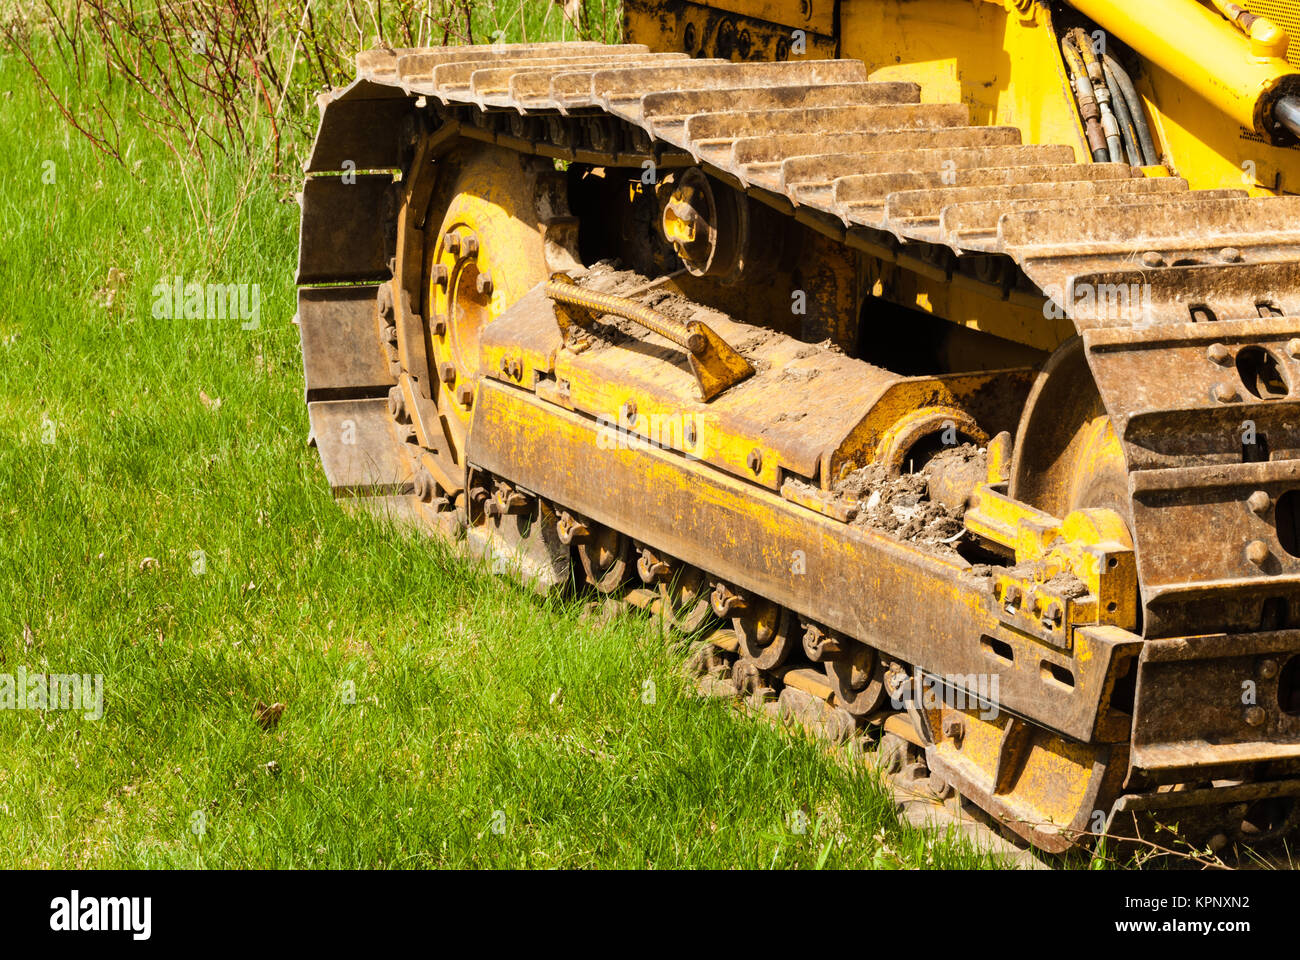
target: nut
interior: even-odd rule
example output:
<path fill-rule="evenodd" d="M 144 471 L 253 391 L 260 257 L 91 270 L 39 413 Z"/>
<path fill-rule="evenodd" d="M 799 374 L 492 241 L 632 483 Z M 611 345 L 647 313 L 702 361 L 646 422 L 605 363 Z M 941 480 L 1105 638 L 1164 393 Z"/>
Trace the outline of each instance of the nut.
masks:
<path fill-rule="evenodd" d="M 757 449 L 752 449 L 748 454 L 746 463 L 751 472 L 756 475 L 761 472 L 763 462 L 761 452 Z"/>
<path fill-rule="evenodd" d="M 1210 361 L 1216 364 L 1223 365 L 1229 361 L 1230 357 L 1230 352 L 1224 344 L 1220 343 L 1213 343 L 1207 349 L 1207 356 Z"/>
<path fill-rule="evenodd" d="M 1247 499 L 1248 508 L 1253 512 L 1259 515 L 1266 513 L 1271 504 L 1271 500 L 1267 492 L 1260 490 L 1256 490 Z"/>
<path fill-rule="evenodd" d="M 458 403 L 463 406 L 468 407 L 472 404 L 474 390 L 471 384 L 463 383 L 457 387 L 455 396 Z"/>
<path fill-rule="evenodd" d="M 436 487 L 432 477 L 427 470 L 421 469 L 416 474 L 414 481 L 414 491 L 417 497 L 421 502 L 428 503 L 432 501 L 436 492 Z"/>
<path fill-rule="evenodd" d="M 456 369 L 454 364 L 449 361 L 444 361 L 439 363 L 438 368 L 440 378 L 444 384 L 450 385 L 456 381 Z"/>
<path fill-rule="evenodd" d="M 493 280 L 490 271 L 483 271 L 478 273 L 476 280 L 476 288 L 479 294 L 486 296 L 492 295 L 493 289 Z"/>
<path fill-rule="evenodd" d="M 1232 402 L 1238 399 L 1237 391 L 1231 386 L 1225 383 L 1220 383 L 1215 385 L 1211 393 L 1213 399 L 1217 401 L 1225 403 Z"/>
<path fill-rule="evenodd" d="M 954 716 L 944 717 L 942 728 L 944 737 L 953 740 L 955 744 L 959 747 L 964 737 L 964 726 L 962 718 Z"/>

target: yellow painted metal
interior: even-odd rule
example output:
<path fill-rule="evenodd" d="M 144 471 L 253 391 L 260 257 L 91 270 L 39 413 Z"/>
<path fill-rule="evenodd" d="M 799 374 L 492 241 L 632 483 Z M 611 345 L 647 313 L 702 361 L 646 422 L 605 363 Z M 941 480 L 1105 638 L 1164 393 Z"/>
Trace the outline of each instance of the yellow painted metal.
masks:
<path fill-rule="evenodd" d="M 1266 113 L 1279 90 L 1292 81 L 1296 74 L 1282 58 L 1256 55 L 1249 40 L 1218 14 L 1193 0 L 1146 0 L 1138 6 L 1127 0 L 1071 0 L 1071 4 L 1128 44 L 1150 62 L 1182 79 L 1190 88 L 1240 124 L 1262 135 L 1269 133 Z"/>
<path fill-rule="evenodd" d="M 1287 34 L 1289 42 L 1288 48 L 1283 54 L 1293 67 L 1300 68 L 1300 43 L 1295 42 L 1300 36 L 1300 3 L 1295 0 L 1240 0 L 1240 5 L 1253 14 L 1266 18 Z"/>
<path fill-rule="evenodd" d="M 537 161 L 503 149 L 485 146 L 450 162 L 461 168 L 450 184 L 448 205 L 435 241 L 429 242 L 429 301 L 433 306 L 432 366 L 439 383 L 438 406 L 455 448 L 462 449 L 471 414 L 471 403 L 464 402 L 483 371 L 479 341 L 481 331 L 547 275 L 543 236 L 536 217 Z M 446 272 L 440 283 L 438 266 Z"/>
<path fill-rule="evenodd" d="M 841 12 L 840 55 L 864 60 L 874 80 L 905 80 L 921 83 L 923 102 L 962 102 L 969 106 L 975 124 L 1017 126 L 1023 131 L 1026 143 L 1071 144 L 1081 162 L 1089 157 L 1077 117 L 1049 12 L 1043 5 L 1034 5 L 1031 18 L 1010 14 L 1002 3 L 972 3 L 967 0 L 882 0 L 845 5 Z"/>
<path fill-rule="evenodd" d="M 941 707 L 926 711 L 926 720 L 936 741 L 929 753 L 965 793 L 980 792 L 991 800 L 989 812 L 1019 834 L 1034 833 L 1040 844 L 1058 843 L 1063 850 L 1080 833 L 1086 832 L 1096 797 L 1103 793 L 1108 767 L 1099 761 L 1106 749 L 1072 742 L 1046 734 L 1005 713 L 990 714 L 978 709 L 957 710 Z M 944 726 L 959 722 L 963 733 L 958 741 L 943 736 Z"/>
<path fill-rule="evenodd" d="M 1006 496 L 994 483 L 978 488 L 963 519 L 968 531 L 1013 551 L 1018 565 L 1027 565 L 1032 570 L 1013 570 L 1001 575 L 999 585 L 1003 594 L 1011 585 L 1037 615 L 1048 613 L 1046 607 L 1054 598 L 1049 592 L 1041 591 L 1038 586 L 1065 572 L 1078 578 L 1096 601 L 1096 607 L 1078 610 L 1079 622 L 1097 622 L 1131 629 L 1136 623 L 1138 603 L 1136 560 L 1132 539 L 1124 520 L 1112 510 L 1096 508 L 1073 511 L 1062 520 Z"/>
<path fill-rule="evenodd" d="M 1238 4 L 1220 0 L 1211 0 L 1216 9 L 1250 38 L 1252 51 L 1256 56 L 1286 58 L 1290 39 L 1286 31 L 1265 16 L 1254 15 Z"/>

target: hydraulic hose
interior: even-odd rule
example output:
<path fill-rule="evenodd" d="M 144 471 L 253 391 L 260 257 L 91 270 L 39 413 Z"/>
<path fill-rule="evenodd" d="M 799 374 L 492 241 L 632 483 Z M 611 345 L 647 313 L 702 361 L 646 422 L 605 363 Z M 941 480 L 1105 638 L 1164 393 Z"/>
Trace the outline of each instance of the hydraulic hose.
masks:
<path fill-rule="evenodd" d="M 1117 90 L 1126 102 L 1131 118 L 1136 129 L 1138 140 L 1141 150 L 1143 165 L 1152 166 L 1161 163 L 1146 119 L 1143 104 L 1129 74 L 1117 59 L 1107 54 L 1105 58 L 1105 65 L 1113 75 L 1117 85 Z"/>
<path fill-rule="evenodd" d="M 1113 162 L 1123 162 L 1123 153 L 1121 147 L 1121 130 L 1114 111 L 1111 106 L 1111 94 L 1107 85 L 1102 64 L 1097 58 L 1090 37 L 1079 27 L 1070 30 L 1069 35 L 1080 55 L 1097 100 L 1102 127 L 1105 134 L 1109 158 Z"/>
<path fill-rule="evenodd" d="M 1142 165 L 1142 158 L 1137 140 L 1136 128 L 1129 110 L 1126 97 L 1121 92 L 1109 62 L 1107 60 L 1102 63 L 1108 87 L 1111 89 L 1114 107 L 1119 123 L 1128 164 L 1135 167 Z"/>
<path fill-rule="evenodd" d="M 1104 130 L 1100 121 L 1100 112 L 1093 87 L 1086 70 L 1082 58 L 1068 34 L 1061 41 L 1061 48 L 1072 80 L 1092 159 L 1096 162 L 1105 162 L 1109 160 L 1110 154 Z"/>

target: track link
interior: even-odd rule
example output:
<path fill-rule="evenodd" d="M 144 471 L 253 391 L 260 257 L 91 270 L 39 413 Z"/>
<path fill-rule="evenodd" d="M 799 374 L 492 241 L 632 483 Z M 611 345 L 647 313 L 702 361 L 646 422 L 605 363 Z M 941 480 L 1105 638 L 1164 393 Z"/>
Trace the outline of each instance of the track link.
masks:
<path fill-rule="evenodd" d="M 1005 652 L 1001 722 L 979 726 L 967 710 L 905 711 L 935 773 L 1043 850 L 1061 851 L 1087 835 L 1099 809 L 1108 829 L 1146 809 L 1170 809 L 1158 785 L 1224 778 L 1271 763 L 1288 772 L 1300 757 L 1300 718 L 1283 708 L 1242 714 L 1240 677 L 1275 689 L 1280 665 L 1300 652 L 1300 564 L 1290 503 L 1300 449 L 1300 257 L 1300 198 L 1248 198 L 1241 190 L 1193 191 L 1179 178 L 1147 178 L 1123 164 L 1075 164 L 1070 147 L 1023 145 L 1016 129 L 973 126 L 963 105 L 923 103 L 915 84 L 870 82 L 860 61 L 742 63 L 690 60 L 633 45 L 543 44 L 362 53 L 356 83 L 322 99 L 323 121 L 304 185 L 299 311 L 312 430 L 335 493 L 381 497 L 506 559 L 541 584 L 565 580 L 575 535 L 585 577 L 599 588 L 621 584 L 637 559 L 615 531 L 636 531 L 647 569 L 676 572 L 663 589 L 677 623 L 695 629 L 702 587 L 753 606 L 768 602 L 799 616 L 805 667 L 759 669 L 798 690 L 805 669 L 827 678 L 835 704 L 857 695 L 831 665 L 873 652 L 872 669 L 958 678 L 988 670 L 988 651 Z M 1123 451 L 1126 543 L 1095 536 L 1085 551 L 1098 568 L 1087 602 L 1039 592 L 1027 607 L 1019 584 L 964 560 L 921 551 L 848 523 L 857 507 L 831 496 L 834 480 L 853 466 L 833 417 L 815 441 L 776 440 L 740 459 L 720 453 L 682 480 L 684 448 L 614 451 L 589 462 L 603 482 L 595 488 L 544 449 L 567 432 L 572 448 L 598 448 L 593 413 L 556 373 L 557 338 L 551 305 L 535 290 L 482 332 L 483 375 L 472 384 L 437 375 L 434 338 L 450 320 L 420 298 L 431 278 L 414 236 L 432 243 L 434 194 L 415 173 L 470 141 L 522 156 L 653 171 L 697 168 L 851 251 L 1042 316 L 1057 311 L 1081 336 L 1075 363 L 1095 390 Z M 1049 548 L 1070 518 L 1013 509 L 1028 480 L 1023 423 L 1005 486 L 986 486 L 966 517 L 970 529 L 1004 544 L 1031 529 Z M 1209 813 L 1300 795 L 1300 780 L 1252 777 L 1197 799 Z M 558 198 L 537 208 L 549 269 L 575 268 L 575 218 Z M 825 351 L 808 366 L 846 366 L 844 380 L 874 384 L 872 367 Z M 791 581 L 789 557 L 813 545 L 825 579 Z M 705 484 L 713 516 L 689 523 L 696 507 L 666 499 Z M 1016 783 L 1088 771 L 1060 797 Z M 1243 457 L 1238 424 L 1268 437 L 1264 463 Z M 1208 705 L 1192 730 L 1177 702 L 1193 688 Z M 601 362 L 581 354 L 566 367 L 600 382 Z M 1143 676 L 1135 703 L 1123 703 L 1116 684 Z M 743 323 L 712 318 L 723 338 L 744 336 Z M 828 637 L 833 653 L 820 659 L 809 635 Z M 608 532 L 612 539 L 586 555 L 581 545 Z M 627 491 L 645 488 L 654 497 L 627 504 Z M 733 391 L 762 392 L 758 376 Z M 879 372 L 880 391 L 904 389 Z M 458 233 L 449 271 L 463 262 Z"/>

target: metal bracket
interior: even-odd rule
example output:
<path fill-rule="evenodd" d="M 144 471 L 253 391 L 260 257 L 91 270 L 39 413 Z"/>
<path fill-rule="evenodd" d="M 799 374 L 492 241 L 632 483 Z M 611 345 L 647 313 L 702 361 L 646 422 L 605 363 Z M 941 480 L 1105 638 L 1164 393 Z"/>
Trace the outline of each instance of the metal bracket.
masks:
<path fill-rule="evenodd" d="M 555 273 L 546 285 L 545 292 L 555 304 L 556 319 L 565 345 L 578 352 L 588 346 L 576 338 L 583 328 L 602 313 L 630 320 L 684 349 L 700 389 L 702 401 L 708 402 L 725 390 L 754 374 L 754 368 L 707 325 L 699 321 L 677 322 L 628 298 L 582 289 L 564 273 Z"/>

